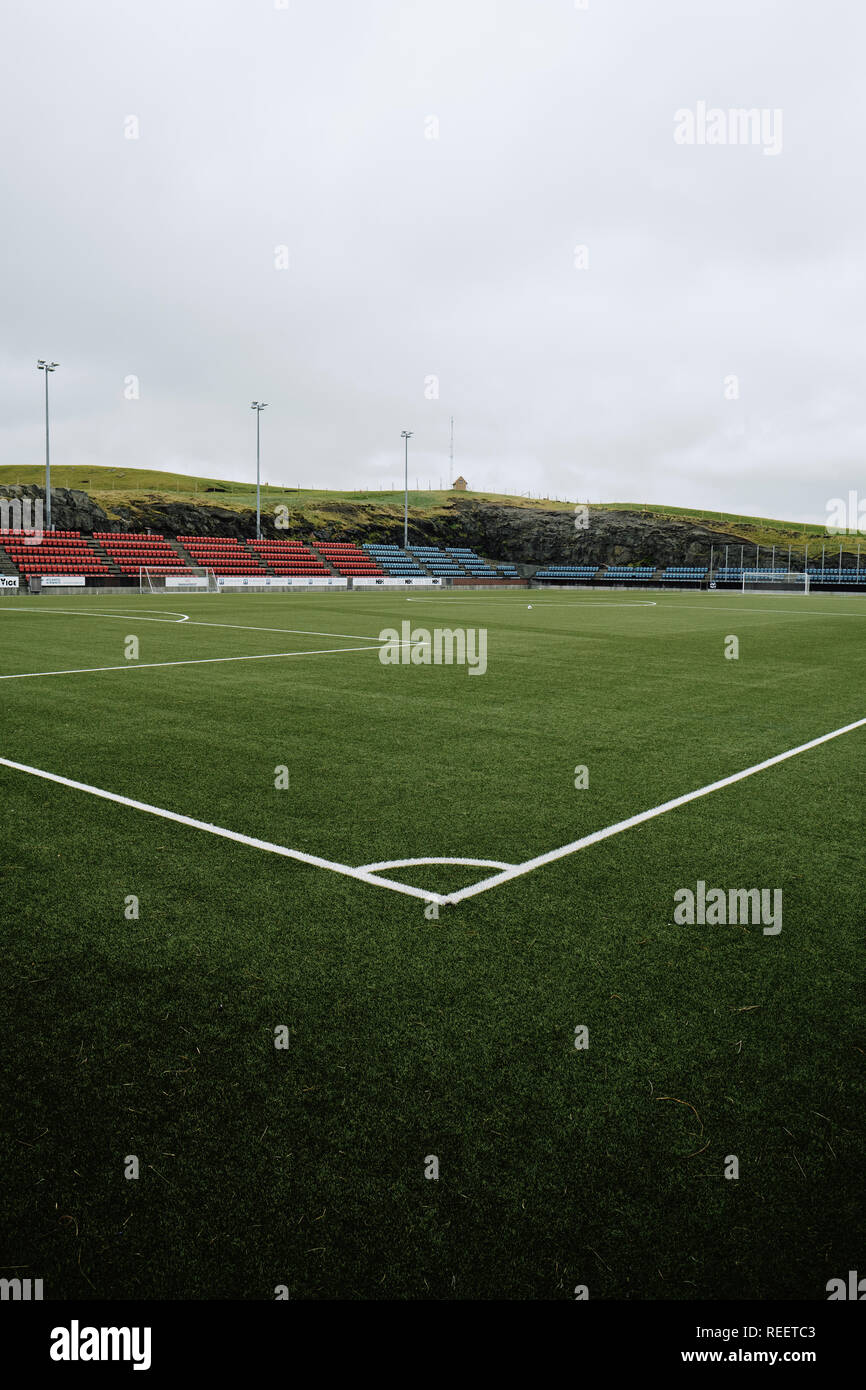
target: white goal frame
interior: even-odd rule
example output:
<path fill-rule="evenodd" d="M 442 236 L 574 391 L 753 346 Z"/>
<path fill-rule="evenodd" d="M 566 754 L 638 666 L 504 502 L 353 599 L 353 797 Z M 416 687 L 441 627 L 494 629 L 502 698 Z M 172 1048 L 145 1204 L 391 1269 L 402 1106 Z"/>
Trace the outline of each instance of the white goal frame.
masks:
<path fill-rule="evenodd" d="M 757 571 L 751 575 L 744 570 L 742 576 L 742 593 L 767 593 L 790 592 L 808 595 L 810 591 L 810 576 L 804 571 L 789 571 L 777 570 Z"/>
<path fill-rule="evenodd" d="M 193 567 L 185 573 L 176 572 L 169 575 L 157 572 L 163 567 L 139 567 L 139 592 L 153 594 L 197 592 L 222 593 L 213 568 Z M 168 589 L 165 582 L 166 577 L 181 581 L 190 578 L 200 582 L 186 584 L 181 582 Z M 201 583 L 202 578 L 207 580 L 206 586 Z"/>

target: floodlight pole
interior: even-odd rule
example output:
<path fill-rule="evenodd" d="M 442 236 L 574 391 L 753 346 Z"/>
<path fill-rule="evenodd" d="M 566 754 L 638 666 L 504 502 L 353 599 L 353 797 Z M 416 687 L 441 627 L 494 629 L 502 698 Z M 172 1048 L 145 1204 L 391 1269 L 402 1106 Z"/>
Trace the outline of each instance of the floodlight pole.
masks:
<path fill-rule="evenodd" d="M 46 455 L 45 478 L 45 520 L 44 529 L 51 531 L 51 494 L 50 471 L 49 424 L 49 402 L 48 383 L 49 373 L 53 372 L 60 364 L 39 359 L 37 363 L 37 368 L 45 372 L 45 451 Z"/>
<path fill-rule="evenodd" d="M 404 550 L 408 545 L 408 441 L 412 436 L 414 432 L 405 430 L 401 432 L 401 436 L 404 440 L 405 449 L 404 456 Z"/>
<path fill-rule="evenodd" d="M 261 540 L 260 497 L 260 414 L 267 404 L 255 401 L 251 403 L 251 408 L 256 411 L 256 538 Z"/>

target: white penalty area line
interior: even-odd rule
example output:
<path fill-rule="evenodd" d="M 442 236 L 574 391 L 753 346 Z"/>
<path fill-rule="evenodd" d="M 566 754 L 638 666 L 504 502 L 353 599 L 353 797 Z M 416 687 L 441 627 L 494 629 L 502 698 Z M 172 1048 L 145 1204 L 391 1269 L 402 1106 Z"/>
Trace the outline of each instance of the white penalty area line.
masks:
<path fill-rule="evenodd" d="M 204 627 L 257 632 L 279 633 L 285 635 L 312 635 L 374 642 L 380 640 L 375 635 L 357 634 L 301 629 L 294 629 L 213 622 L 193 619 L 187 615 L 176 617 L 141 617 L 141 611 L 152 612 L 158 611 L 173 612 L 173 610 L 141 610 L 135 613 L 68 610 L 56 608 L 34 609 L 0 607 L 0 615 L 49 616 L 61 615 L 88 619 L 95 618 L 128 622 L 134 620 L 176 625 L 184 621 L 191 627 Z"/>
<path fill-rule="evenodd" d="M 437 590 L 432 596 L 437 604 L 474 602 L 479 599 L 483 600 L 487 597 L 493 598 L 505 608 L 512 607 L 519 609 L 528 607 L 532 608 L 546 606 L 557 608 L 568 606 L 584 607 L 625 608 L 651 606 L 658 606 L 655 600 L 620 601 L 599 599 L 595 600 L 557 602 L 548 598 L 544 598 L 527 605 L 524 600 L 511 600 L 506 604 L 505 599 L 492 595 L 488 596 L 479 591 L 472 595 L 453 595 Z M 423 603 L 426 598 L 407 597 L 407 601 Z M 529 593 L 540 591 L 523 591 Z"/>
<path fill-rule="evenodd" d="M 503 865 L 501 872 L 449 894 L 440 894 L 378 876 L 375 865 L 353 867 L 249 836 L 27 765 L 0 757 L 0 765 L 21 772 L 134 809 L 258 849 L 285 857 L 438 905 L 454 905 L 641 824 L 695 800 L 727 787 L 866 725 L 865 717 L 789 750 L 565 845 L 517 865 Z M 395 868 L 417 864 L 494 865 L 503 861 L 432 858 L 423 860 L 401 860 L 381 861 L 379 868 Z"/>

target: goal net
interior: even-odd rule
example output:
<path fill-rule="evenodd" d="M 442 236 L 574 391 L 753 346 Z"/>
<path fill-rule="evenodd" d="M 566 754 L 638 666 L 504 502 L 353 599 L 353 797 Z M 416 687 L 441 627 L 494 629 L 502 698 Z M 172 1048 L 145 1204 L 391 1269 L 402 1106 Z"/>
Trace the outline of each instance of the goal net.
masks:
<path fill-rule="evenodd" d="M 221 592 L 214 570 L 210 568 L 200 567 L 192 567 L 182 572 L 165 570 L 158 567 L 141 567 L 139 573 L 139 588 L 141 593 Z"/>
<path fill-rule="evenodd" d="M 756 569 L 752 570 L 744 570 L 742 574 L 742 592 L 769 593 L 787 592 L 808 594 L 810 586 L 809 575 L 803 572 L 774 569 L 763 570 Z"/>

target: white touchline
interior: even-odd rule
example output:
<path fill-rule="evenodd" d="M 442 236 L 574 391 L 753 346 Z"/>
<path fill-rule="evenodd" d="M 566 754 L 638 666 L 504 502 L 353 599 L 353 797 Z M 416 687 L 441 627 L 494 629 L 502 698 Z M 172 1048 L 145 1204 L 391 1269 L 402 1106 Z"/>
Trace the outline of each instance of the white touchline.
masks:
<path fill-rule="evenodd" d="M 448 904 L 455 904 L 464 899 L 492 888 L 634 827 L 697 799 L 738 782 L 838 737 L 866 725 L 866 717 L 856 721 L 754 765 L 600 830 L 589 834 L 569 844 L 526 861 L 447 896 Z"/>
<path fill-rule="evenodd" d="M 556 849 L 516 865 L 508 865 L 499 873 L 451 894 L 440 894 L 380 877 L 373 871 L 377 868 L 393 868 L 415 864 L 497 864 L 503 861 L 440 858 L 383 861 L 379 864 L 353 867 L 251 837 L 27 765 L 0 757 L 0 766 L 25 773 L 135 809 L 259 849 L 297 860 L 432 903 L 453 905 L 622 832 L 699 798 L 721 789 L 866 725 L 865 717 L 745 769 L 685 794 Z"/>
<path fill-rule="evenodd" d="M 350 866 L 252 837 L 143 802 L 1 757 L 0 764 L 12 770 L 30 774 L 57 784 L 192 828 L 254 848 L 321 868 L 430 902 L 442 903 L 446 900 L 440 895 L 394 881 L 380 878 L 364 869 Z"/>
<path fill-rule="evenodd" d="M 131 661 L 124 664 L 91 668 L 72 668 L 53 671 L 15 673 L 0 675 L 0 680 L 25 679 L 72 674 L 81 674 L 114 671 L 123 671 L 206 664 L 326 655 L 352 652 L 381 650 L 376 644 L 367 646 L 336 649 L 326 649 L 303 652 L 292 652 L 259 654 L 214 658 L 190 659 L 160 662 L 143 663 Z"/>
<path fill-rule="evenodd" d="M 121 671 L 206 664 L 339 654 L 363 651 L 378 651 L 384 648 L 372 642 L 368 645 L 356 647 L 279 653 L 255 654 L 215 658 L 187 659 L 161 662 L 143 663 L 132 660 L 125 664 L 90 668 L 67 668 L 51 671 L 1 674 L 0 680 L 25 679 L 63 675 Z M 413 648 L 431 645 L 426 640 L 402 641 L 397 645 Z"/>

